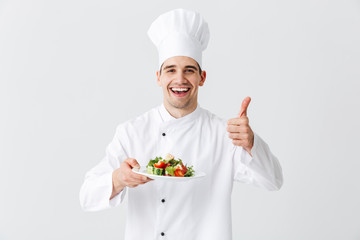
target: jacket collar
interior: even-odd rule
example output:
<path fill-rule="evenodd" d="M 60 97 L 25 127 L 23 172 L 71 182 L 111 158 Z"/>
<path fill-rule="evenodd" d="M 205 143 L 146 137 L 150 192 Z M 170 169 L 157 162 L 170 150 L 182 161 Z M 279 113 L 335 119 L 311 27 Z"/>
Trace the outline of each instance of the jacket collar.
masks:
<path fill-rule="evenodd" d="M 172 116 L 170 114 L 166 109 L 164 105 L 165 104 L 161 104 L 160 109 L 159 107 L 159 112 L 161 117 L 164 123 L 165 122 L 170 120 L 177 119 Z"/>
<path fill-rule="evenodd" d="M 189 114 L 185 116 L 180 118 L 176 118 L 170 115 L 170 114 L 166 109 L 163 103 L 161 106 L 157 109 L 159 109 L 159 113 L 163 121 L 163 123 L 166 123 L 166 125 L 179 124 L 181 124 L 189 122 L 193 122 L 193 120 L 194 120 L 199 117 L 199 116 L 201 109 L 198 103 L 197 106 L 195 110 Z"/>

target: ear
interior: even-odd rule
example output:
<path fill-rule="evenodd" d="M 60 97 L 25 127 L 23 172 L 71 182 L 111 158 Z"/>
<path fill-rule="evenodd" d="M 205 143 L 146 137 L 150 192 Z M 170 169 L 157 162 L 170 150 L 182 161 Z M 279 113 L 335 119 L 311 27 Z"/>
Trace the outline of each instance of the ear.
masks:
<path fill-rule="evenodd" d="M 206 79 L 206 71 L 202 70 L 201 75 L 201 79 L 199 83 L 199 86 L 203 86 Z"/>
<path fill-rule="evenodd" d="M 160 72 L 158 71 L 156 72 L 157 78 L 157 82 L 158 86 L 162 87 L 161 86 L 160 77 Z"/>

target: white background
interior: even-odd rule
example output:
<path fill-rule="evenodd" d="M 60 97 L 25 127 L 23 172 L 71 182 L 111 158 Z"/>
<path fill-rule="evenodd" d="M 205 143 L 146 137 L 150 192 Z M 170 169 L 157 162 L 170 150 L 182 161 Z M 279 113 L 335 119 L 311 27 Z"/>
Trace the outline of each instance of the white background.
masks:
<path fill-rule="evenodd" d="M 235 184 L 233 192 L 233 239 L 257 240 L 360 240 L 360 160 L 359 156 L 360 90 L 360 1 L 318 1 L 314 0 L 296 1 L 204 1 L 185 0 L 181 1 L 64 0 L 60 1 L 32 0 L 1 0 L 0 7 L 0 239 L 123 239 L 127 202 L 116 208 L 95 213 L 85 213 L 80 209 L 78 195 L 85 173 L 101 160 L 118 124 L 139 115 L 162 102 L 162 90 L 156 85 L 157 51 L 145 34 L 152 21 L 163 12 L 180 7 L 199 11 L 209 24 L 211 35 L 209 46 L 204 55 L 203 65 L 208 75 L 205 85 L 200 89 L 199 102 L 201 106 L 224 118 L 236 117 L 244 97 L 251 96 L 252 100 L 248 110 L 251 126 L 269 145 L 282 164 L 285 183 L 279 192 L 271 192 L 241 184 Z"/>

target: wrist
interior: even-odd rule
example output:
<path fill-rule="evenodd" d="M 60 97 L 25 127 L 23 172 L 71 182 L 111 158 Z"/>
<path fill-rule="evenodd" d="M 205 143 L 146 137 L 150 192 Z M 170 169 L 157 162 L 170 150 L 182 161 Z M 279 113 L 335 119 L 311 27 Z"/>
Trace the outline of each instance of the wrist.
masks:
<path fill-rule="evenodd" d="M 110 199 L 111 199 L 117 195 L 124 189 L 126 185 L 121 182 L 118 177 L 119 171 L 119 169 L 117 169 L 113 172 L 112 177 L 112 194 Z"/>

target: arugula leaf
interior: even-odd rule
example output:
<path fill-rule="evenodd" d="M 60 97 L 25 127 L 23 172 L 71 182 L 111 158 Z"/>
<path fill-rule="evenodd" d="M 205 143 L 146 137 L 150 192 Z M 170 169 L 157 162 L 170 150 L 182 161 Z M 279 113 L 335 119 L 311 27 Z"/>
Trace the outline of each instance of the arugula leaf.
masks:
<path fill-rule="evenodd" d="M 154 166 L 154 164 L 158 162 L 159 160 L 157 156 L 155 159 L 151 159 L 148 164 L 147 166 L 155 167 Z"/>
<path fill-rule="evenodd" d="M 185 175 L 183 176 L 185 177 L 189 177 L 193 176 L 195 171 L 193 170 L 193 166 L 189 167 L 187 167 L 187 171 Z"/>

